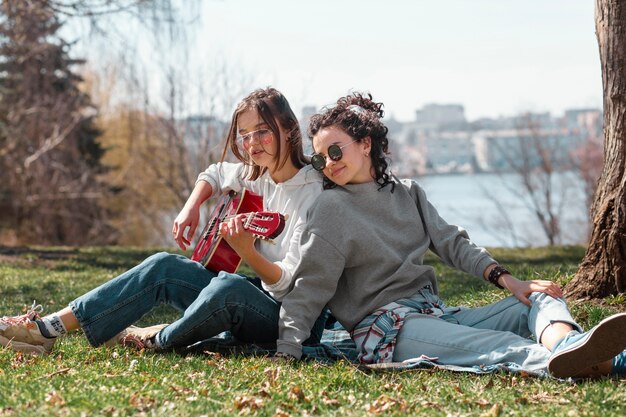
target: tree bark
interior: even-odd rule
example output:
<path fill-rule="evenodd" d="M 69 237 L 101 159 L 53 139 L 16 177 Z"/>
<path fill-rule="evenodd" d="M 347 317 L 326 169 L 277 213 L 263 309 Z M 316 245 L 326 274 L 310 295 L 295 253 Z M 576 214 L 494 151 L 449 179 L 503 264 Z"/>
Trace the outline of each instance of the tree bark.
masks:
<path fill-rule="evenodd" d="M 602 172 L 591 210 L 593 225 L 590 241 L 586 254 L 574 278 L 566 287 L 566 295 L 576 298 L 601 298 L 614 294 L 626 292 L 626 177 L 625 173 L 626 151 L 626 0 L 596 0 L 595 18 L 602 73 L 604 101 L 604 160 Z"/>

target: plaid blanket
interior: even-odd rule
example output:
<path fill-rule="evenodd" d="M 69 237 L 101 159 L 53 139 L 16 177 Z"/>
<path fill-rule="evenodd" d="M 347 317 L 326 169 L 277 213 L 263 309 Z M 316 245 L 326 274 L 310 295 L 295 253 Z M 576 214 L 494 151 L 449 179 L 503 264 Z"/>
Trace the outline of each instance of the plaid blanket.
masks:
<path fill-rule="evenodd" d="M 464 367 L 438 364 L 435 358 L 420 357 L 403 362 L 398 362 L 371 364 L 361 364 L 358 360 L 358 352 L 355 344 L 351 338 L 349 333 L 336 323 L 332 328 L 326 329 L 323 334 L 320 344 L 312 346 L 303 346 L 303 359 L 327 364 L 340 360 L 348 361 L 363 370 L 371 372 L 383 372 L 402 371 L 418 369 L 439 369 L 457 372 L 467 372 L 477 374 L 485 374 L 503 371 L 507 372 L 518 373 L 524 376 L 548 377 L 548 372 L 528 372 L 515 363 L 506 363 L 497 365 Z M 275 354 L 275 345 L 246 344 L 239 342 L 228 333 L 199 342 L 185 349 L 182 353 L 192 353 L 215 352 L 225 355 L 242 355 L 269 356 Z"/>
<path fill-rule="evenodd" d="M 345 360 L 352 363 L 356 363 L 358 354 L 355 344 L 350 337 L 349 333 L 338 325 L 329 329 L 325 329 L 322 337 L 320 343 L 315 345 L 303 346 L 303 359 L 315 361 L 323 363 L 331 363 L 340 360 Z M 182 353 L 193 353 L 214 352 L 226 355 L 239 355 L 268 356 L 272 355 L 276 352 L 276 348 L 275 344 L 253 344 L 243 343 L 234 338 L 229 332 L 225 332 L 216 337 L 204 340 L 179 351 Z"/>

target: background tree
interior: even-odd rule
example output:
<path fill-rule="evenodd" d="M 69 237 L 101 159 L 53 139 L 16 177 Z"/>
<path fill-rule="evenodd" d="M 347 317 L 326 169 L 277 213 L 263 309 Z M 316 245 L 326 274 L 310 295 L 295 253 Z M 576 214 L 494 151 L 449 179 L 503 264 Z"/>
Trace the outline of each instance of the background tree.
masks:
<path fill-rule="evenodd" d="M 567 177 L 566 172 L 572 168 L 572 159 L 565 149 L 565 140 L 569 140 L 558 126 L 551 126 L 542 121 L 541 115 L 527 113 L 520 116 L 516 123 L 515 133 L 510 135 L 505 146 L 501 141 L 495 140 L 489 142 L 498 158 L 494 170 L 500 178 L 502 186 L 523 205 L 539 226 L 539 230 L 549 245 L 559 244 L 562 240 L 565 232 L 561 226 L 566 206 L 570 201 L 573 178 Z M 500 195 L 494 195 L 490 189 L 485 189 L 485 196 L 492 201 L 498 212 L 498 234 L 508 235 L 509 239 L 517 244 L 536 245 L 537 241 L 523 236 L 519 231 L 514 229 L 514 223 L 511 217 L 511 206 L 512 202 Z M 482 226 L 489 230 L 489 226 L 485 222 Z"/>
<path fill-rule="evenodd" d="M 566 287 L 566 291 L 569 296 L 580 298 L 600 298 L 613 294 L 626 292 L 626 114 L 626 6 L 622 0 L 596 0 L 595 18 L 601 65 L 604 96 L 604 165 L 591 210 L 593 221 L 591 237 L 587 251 L 575 276 Z"/>
<path fill-rule="evenodd" d="M 140 77 L 128 78 L 128 73 L 113 66 L 107 73 L 89 71 L 87 88 L 100 111 L 99 122 L 103 129 L 102 142 L 108 150 L 103 160 L 113 168 L 106 175 L 107 182 L 121 190 L 106 203 L 118 215 L 112 222 L 119 232 L 119 243 L 126 245 L 171 245 L 171 225 L 173 219 L 184 204 L 195 184 L 198 173 L 221 156 L 225 131 L 228 119 L 224 113 L 251 88 L 250 83 L 240 71 L 223 63 L 212 66 L 211 70 L 199 70 L 197 74 L 181 72 L 174 74 L 171 68 L 164 68 L 167 82 L 162 91 L 168 109 L 162 110 L 151 102 L 145 80 Z M 125 90 L 128 96 L 122 101 L 110 93 L 119 90 Z M 193 107 L 194 97 L 201 103 Z"/>
<path fill-rule="evenodd" d="M 102 204 L 112 191 L 99 180 L 106 169 L 101 162 L 104 151 L 98 140 L 100 133 L 94 122 L 96 111 L 87 95 L 78 88 L 82 79 L 73 69 L 84 62 L 69 56 L 70 45 L 56 35 L 61 25 L 48 1 L 30 1 L 6 0 L 1 3 L 2 20 L 0 24 L 0 112 L 2 119 L 0 134 L 0 169 L 3 173 L 2 191 L 0 195 L 3 221 L 10 223 L 18 240 L 50 244 L 106 243 L 114 239 L 114 231 L 108 223 L 109 213 Z"/>
<path fill-rule="evenodd" d="M 190 87 L 186 71 L 166 74 L 166 104 L 155 104 L 155 88 L 146 81 L 162 68 L 173 68 L 172 62 L 185 63 L 187 52 L 185 35 L 193 25 L 188 22 L 198 1 L 185 2 L 185 17 L 180 16 L 174 0 L 37 0 L 33 1 L 3 1 L 0 16 L 2 26 L 0 88 L 0 168 L 11 179 L 0 184 L 0 240 L 4 243 L 39 243 L 90 244 L 107 243 L 160 244 L 165 224 L 170 222 L 193 186 L 198 170 L 203 169 L 211 158 L 198 137 L 210 133 L 214 136 L 221 132 L 201 132 L 192 137 L 193 145 L 190 149 L 186 121 L 189 114 L 189 100 L 181 93 Z M 64 39 L 80 39 L 70 46 L 94 61 L 86 72 L 88 81 L 84 82 L 76 71 L 85 62 L 69 58 L 70 45 Z M 144 50 L 147 41 L 155 51 L 148 61 L 139 58 L 139 44 Z M 71 154 L 79 137 L 81 155 Z M 67 86 L 62 89 L 41 89 L 42 85 Z M 90 98 L 96 93 L 95 107 Z M 71 24 L 62 26 L 60 18 Z M 67 179 L 73 174 L 74 184 Z M 81 156 L 88 164 L 81 165 Z"/>

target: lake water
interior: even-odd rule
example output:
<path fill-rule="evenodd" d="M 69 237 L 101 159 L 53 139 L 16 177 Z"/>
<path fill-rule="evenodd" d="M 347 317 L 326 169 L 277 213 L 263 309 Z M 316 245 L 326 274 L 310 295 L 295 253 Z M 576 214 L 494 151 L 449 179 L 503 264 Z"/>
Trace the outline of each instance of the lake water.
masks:
<path fill-rule="evenodd" d="M 521 188 L 519 177 L 513 174 L 461 174 L 455 175 L 426 176 L 415 179 L 425 190 L 429 199 L 446 221 L 461 226 L 467 230 L 472 240 L 481 246 L 513 247 L 518 246 L 542 246 L 548 243 L 539 222 L 528 208 L 529 202 Z M 555 203 L 560 206 L 562 235 L 560 243 L 567 244 L 585 243 L 588 233 L 587 210 L 581 181 L 569 172 L 556 175 L 553 182 Z"/>

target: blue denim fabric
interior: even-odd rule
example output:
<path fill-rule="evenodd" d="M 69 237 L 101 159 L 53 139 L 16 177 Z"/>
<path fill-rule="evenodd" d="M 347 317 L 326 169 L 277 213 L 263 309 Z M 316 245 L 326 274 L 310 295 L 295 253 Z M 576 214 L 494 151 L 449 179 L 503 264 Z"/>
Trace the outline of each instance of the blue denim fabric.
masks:
<path fill-rule="evenodd" d="M 181 311 L 186 310 L 216 275 L 196 262 L 179 255 L 164 253 L 158 253 L 146 259 L 140 264 L 113 279 L 94 289 L 73 301 L 69 305 L 80 324 L 90 344 L 94 346 L 98 346 L 110 339 L 118 333 L 136 322 L 155 307 L 161 304 L 169 304 Z"/>
<path fill-rule="evenodd" d="M 260 279 L 221 272 L 200 293 L 194 302 L 186 309 L 182 318 L 163 329 L 157 336 L 157 340 L 161 347 L 165 349 L 189 346 L 193 343 L 213 337 L 225 331 L 229 331 L 238 341 L 246 343 L 275 343 L 278 337 L 278 324 L 280 308 L 280 303 L 262 289 Z M 316 322 L 309 339 L 305 343 L 314 344 L 319 342 L 324 328 L 326 313 L 323 313 Z"/>
<path fill-rule="evenodd" d="M 158 337 L 164 348 L 181 347 L 216 335 L 224 331 L 231 331 L 235 337 L 244 342 L 275 342 L 277 338 L 278 317 L 280 304 L 261 288 L 259 279 L 224 273 L 217 274 L 198 263 L 182 256 L 162 252 L 151 256 L 135 267 L 78 298 L 70 303 L 70 307 L 78 320 L 91 346 L 99 346 L 135 322 L 160 304 L 169 304 L 183 313 L 182 317 L 164 329 Z M 320 341 L 325 316 L 318 320 L 311 339 Z"/>
<path fill-rule="evenodd" d="M 536 342 L 545 328 L 552 322 L 566 322 L 580 329 L 571 316 L 564 301 L 560 299 L 555 299 L 543 293 L 534 293 L 529 297 L 532 303 L 530 308 L 511 296 L 491 305 L 477 308 L 462 309 L 454 314 L 460 324 L 454 324 L 431 316 L 418 314 L 408 316 L 398 336 L 394 354 L 394 361 L 403 361 L 423 355 L 437 359 L 440 364 L 462 366 L 476 366 L 512 363 L 519 365 L 521 369 L 533 372 L 545 372 L 551 354 L 549 350 Z M 534 335 L 535 340 L 528 339 Z"/>

